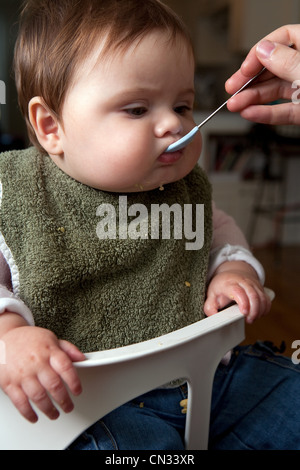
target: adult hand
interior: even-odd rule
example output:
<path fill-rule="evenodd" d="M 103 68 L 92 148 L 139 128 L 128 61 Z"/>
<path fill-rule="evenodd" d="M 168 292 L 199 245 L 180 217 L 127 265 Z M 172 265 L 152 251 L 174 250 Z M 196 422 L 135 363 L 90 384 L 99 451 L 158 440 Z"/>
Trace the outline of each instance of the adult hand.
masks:
<path fill-rule="evenodd" d="M 300 125 L 300 25 L 286 25 L 274 31 L 259 42 L 251 49 L 241 67 L 226 83 L 226 90 L 230 95 L 235 92 L 264 66 L 268 69 L 259 78 L 257 82 L 228 101 L 228 109 L 233 112 L 239 112 L 243 118 L 256 122 L 274 125 L 287 124 Z M 271 105 L 270 103 L 281 99 L 290 101 Z M 293 45 L 293 48 L 287 47 Z"/>

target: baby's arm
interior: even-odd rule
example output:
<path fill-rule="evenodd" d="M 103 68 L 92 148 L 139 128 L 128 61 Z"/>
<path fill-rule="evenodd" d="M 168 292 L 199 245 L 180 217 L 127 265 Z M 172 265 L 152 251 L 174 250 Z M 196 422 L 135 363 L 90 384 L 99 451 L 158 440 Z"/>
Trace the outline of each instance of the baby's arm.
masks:
<path fill-rule="evenodd" d="M 250 251 L 248 244 L 242 232 L 235 222 L 233 218 L 219 209 L 213 203 L 213 239 L 208 276 L 208 283 L 207 298 L 204 307 L 205 315 L 211 315 L 223 308 L 229 303 L 233 301 L 237 302 L 241 310 L 247 316 L 247 322 L 251 323 L 256 318 L 268 312 L 270 308 L 270 302 L 269 297 L 265 295 L 263 285 L 265 276 L 263 267 Z"/>
<path fill-rule="evenodd" d="M 37 417 L 31 405 L 29 399 L 44 413 L 51 419 L 56 419 L 60 414 L 52 402 L 57 403 L 64 412 L 69 412 L 74 408 L 68 390 L 75 396 L 81 394 L 81 384 L 74 368 L 72 362 L 84 360 L 84 355 L 73 345 L 66 341 L 58 340 L 51 331 L 41 328 L 29 325 L 23 317 L 15 313 L 5 312 L 0 315 L 0 340 L 4 343 L 5 357 L 4 364 L 0 364 L 0 386 L 23 416 L 31 422 L 37 421 Z"/>

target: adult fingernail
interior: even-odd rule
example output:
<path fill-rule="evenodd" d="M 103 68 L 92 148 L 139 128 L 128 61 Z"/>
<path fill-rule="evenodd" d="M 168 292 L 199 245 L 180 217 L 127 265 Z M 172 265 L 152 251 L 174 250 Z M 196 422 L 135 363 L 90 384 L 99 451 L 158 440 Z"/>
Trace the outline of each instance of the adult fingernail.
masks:
<path fill-rule="evenodd" d="M 269 59 L 271 56 L 273 52 L 276 47 L 276 44 L 273 42 L 267 40 L 263 40 L 259 42 L 256 48 L 257 55 L 261 58 L 265 59 Z"/>

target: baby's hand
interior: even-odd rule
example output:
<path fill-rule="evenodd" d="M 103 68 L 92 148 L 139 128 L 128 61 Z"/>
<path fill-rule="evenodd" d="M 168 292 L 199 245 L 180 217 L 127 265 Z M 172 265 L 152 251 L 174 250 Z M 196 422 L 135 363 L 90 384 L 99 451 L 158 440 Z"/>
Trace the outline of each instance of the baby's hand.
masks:
<path fill-rule="evenodd" d="M 270 309 L 271 305 L 270 299 L 266 294 L 255 272 L 252 267 L 243 262 L 236 261 L 223 263 L 217 270 L 208 287 L 207 298 L 204 307 L 204 311 L 207 316 L 213 315 L 233 301 L 237 303 L 241 312 L 246 316 L 246 321 L 250 324 L 256 319 L 268 313 Z"/>
<path fill-rule="evenodd" d="M 84 355 L 73 345 L 66 341 L 58 340 L 52 332 L 42 328 L 27 326 L 20 326 L 9 330 L 0 337 L 5 346 L 5 364 L 0 365 L 0 386 L 23 416 L 31 422 L 36 422 L 38 418 L 31 405 L 30 400 L 50 419 L 58 419 L 59 413 L 53 402 L 57 403 L 64 412 L 68 413 L 74 408 L 67 387 L 74 396 L 81 394 L 81 384 L 72 362 L 84 360 Z"/>

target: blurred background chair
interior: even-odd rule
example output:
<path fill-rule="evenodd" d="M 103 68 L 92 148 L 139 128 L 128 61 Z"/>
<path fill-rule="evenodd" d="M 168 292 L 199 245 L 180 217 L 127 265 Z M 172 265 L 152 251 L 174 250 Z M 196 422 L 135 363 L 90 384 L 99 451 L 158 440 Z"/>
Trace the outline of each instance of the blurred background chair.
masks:
<path fill-rule="evenodd" d="M 249 136 L 251 140 L 252 146 L 261 150 L 265 158 L 263 167 L 258 179 L 257 190 L 253 204 L 248 230 L 248 242 L 253 245 L 256 228 L 260 217 L 265 217 L 270 218 L 273 222 L 273 243 L 275 248 L 280 248 L 283 244 L 284 228 L 285 224 L 291 224 L 300 223 L 300 197 L 297 199 L 289 200 L 288 193 L 288 185 L 289 167 L 290 159 L 300 158 L 299 138 L 300 136 L 300 130 L 299 126 L 267 126 L 258 124 L 253 126 Z M 272 197 L 268 197 L 267 193 L 270 186 L 273 186 Z M 276 255 L 280 255 L 279 250 Z"/>

